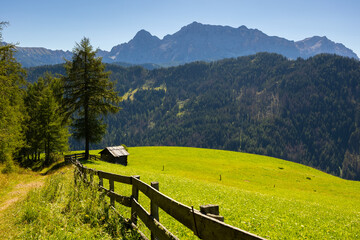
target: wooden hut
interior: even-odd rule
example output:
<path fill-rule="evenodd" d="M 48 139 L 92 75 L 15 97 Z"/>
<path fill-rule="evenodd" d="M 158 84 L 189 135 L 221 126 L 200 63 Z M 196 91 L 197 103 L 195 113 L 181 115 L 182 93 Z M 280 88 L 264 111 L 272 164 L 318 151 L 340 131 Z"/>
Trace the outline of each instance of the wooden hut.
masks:
<path fill-rule="evenodd" d="M 127 166 L 127 158 L 129 154 L 125 149 L 123 146 L 115 146 L 111 147 L 107 147 L 100 152 L 101 156 L 101 160 L 113 163 L 123 164 L 121 165 Z"/>

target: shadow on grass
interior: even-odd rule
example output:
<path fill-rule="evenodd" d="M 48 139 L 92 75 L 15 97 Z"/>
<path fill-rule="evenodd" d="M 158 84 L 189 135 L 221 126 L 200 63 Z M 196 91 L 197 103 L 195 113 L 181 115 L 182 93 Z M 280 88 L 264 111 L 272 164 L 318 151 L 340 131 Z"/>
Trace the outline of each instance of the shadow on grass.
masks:
<path fill-rule="evenodd" d="M 79 159 L 79 161 L 83 164 L 89 164 L 100 165 L 99 160 L 92 160 L 88 159 L 88 160 L 83 159 Z"/>
<path fill-rule="evenodd" d="M 67 166 L 71 165 L 72 164 L 64 161 L 60 161 L 62 162 L 58 162 L 53 165 L 48 169 L 44 172 L 40 174 L 43 175 L 47 175 L 59 170 L 60 169 L 61 169 Z"/>
<path fill-rule="evenodd" d="M 47 175 L 59 170 L 67 166 L 71 165 L 71 163 L 69 162 L 63 161 L 59 161 L 61 162 L 58 162 L 49 167 L 50 168 L 40 174 L 43 175 Z M 83 158 L 81 159 L 77 159 L 83 164 L 88 164 L 100 165 L 99 161 L 90 160 L 86 160 Z M 41 167 L 33 169 L 35 171 L 41 171 L 45 169 L 44 167 Z"/>

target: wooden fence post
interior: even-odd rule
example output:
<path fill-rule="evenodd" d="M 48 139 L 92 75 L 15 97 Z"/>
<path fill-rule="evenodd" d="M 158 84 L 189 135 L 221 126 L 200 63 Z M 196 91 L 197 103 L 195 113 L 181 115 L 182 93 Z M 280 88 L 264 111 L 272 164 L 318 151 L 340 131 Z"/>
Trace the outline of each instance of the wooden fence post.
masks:
<path fill-rule="evenodd" d="M 94 174 L 92 170 L 90 173 L 90 183 L 92 186 L 93 182 L 93 176 Z"/>
<path fill-rule="evenodd" d="M 100 175 L 99 178 L 99 187 L 103 187 L 103 179 Z"/>
<path fill-rule="evenodd" d="M 74 171 L 74 182 L 75 186 L 77 186 L 77 182 L 78 178 L 77 180 L 78 176 L 78 170 L 77 166 L 75 166 Z"/>
<path fill-rule="evenodd" d="M 113 192 L 114 192 L 114 180 L 110 179 L 109 180 L 109 190 Z M 111 195 L 110 198 L 110 205 L 114 207 L 115 207 L 115 199 L 113 195 Z"/>
<path fill-rule="evenodd" d="M 137 224 L 137 214 L 135 210 L 135 204 L 132 200 L 131 207 L 131 220 L 136 226 Z M 136 200 L 137 202 L 138 200 L 139 191 L 137 187 L 132 183 L 132 199 Z M 135 178 L 140 179 L 140 176 L 138 175 L 135 175 L 131 177 Z"/>
<path fill-rule="evenodd" d="M 208 205 L 204 205 L 200 206 L 200 211 L 201 213 L 206 215 L 210 217 L 218 220 L 224 222 L 224 217 L 219 215 L 219 206 L 217 205 L 210 204 Z"/>
<path fill-rule="evenodd" d="M 149 200 L 151 200 L 150 207 L 150 215 L 155 219 L 158 221 L 159 221 L 159 213 L 158 206 L 154 203 L 152 199 Z M 157 190 L 159 190 L 159 182 L 151 182 L 151 186 Z M 157 240 L 156 236 L 154 234 L 152 230 L 151 235 L 151 240 Z"/>
<path fill-rule="evenodd" d="M 82 166 L 83 180 L 85 183 L 88 182 L 87 179 L 87 172 L 85 168 L 83 167 Z"/>

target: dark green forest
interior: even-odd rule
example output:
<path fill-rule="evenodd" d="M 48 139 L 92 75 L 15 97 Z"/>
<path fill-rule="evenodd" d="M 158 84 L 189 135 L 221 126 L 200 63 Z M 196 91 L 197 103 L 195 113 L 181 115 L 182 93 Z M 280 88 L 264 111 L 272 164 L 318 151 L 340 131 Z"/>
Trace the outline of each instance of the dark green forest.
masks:
<path fill-rule="evenodd" d="M 107 116 L 103 121 L 108 124 L 107 133 L 100 144 L 92 145 L 92 149 L 106 146 L 124 144 L 130 146 L 162 145 L 169 146 L 184 146 L 231 150 L 266 155 L 301 163 L 347 179 L 360 180 L 360 62 L 353 59 L 332 55 L 320 55 L 307 59 L 289 60 L 281 55 L 264 53 L 260 53 L 255 55 L 233 59 L 227 59 L 210 63 L 196 62 L 176 67 L 147 70 L 141 67 L 123 67 L 109 64 L 105 68 L 113 73 L 109 77 L 116 82 L 116 89 L 124 99 L 120 104 L 122 110 L 116 114 Z M 27 81 L 33 82 L 46 72 L 63 74 L 65 68 L 61 65 L 28 68 Z M 71 139 L 70 144 L 72 149 L 82 149 L 84 145 Z"/>

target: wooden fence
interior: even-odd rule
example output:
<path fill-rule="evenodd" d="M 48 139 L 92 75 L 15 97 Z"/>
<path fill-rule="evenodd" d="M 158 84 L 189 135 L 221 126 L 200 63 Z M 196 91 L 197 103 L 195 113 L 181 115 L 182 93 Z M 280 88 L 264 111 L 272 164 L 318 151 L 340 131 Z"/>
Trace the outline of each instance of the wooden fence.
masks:
<path fill-rule="evenodd" d="M 263 238 L 222 222 L 220 216 L 218 216 L 218 206 L 204 206 L 201 212 L 174 200 L 158 191 L 158 182 L 153 182 L 149 185 L 141 181 L 139 176 L 124 176 L 88 168 L 82 165 L 77 159 L 84 157 L 84 154 L 65 155 L 65 160 L 73 163 L 86 181 L 93 182 L 93 176 L 97 175 L 99 179 L 99 188 L 107 193 L 107 195 L 110 199 L 110 203 L 113 207 L 116 202 L 125 206 L 131 208 L 131 222 L 136 227 L 138 216 L 151 232 L 151 239 L 165 240 L 178 238 L 165 228 L 159 221 L 158 207 L 160 208 L 179 222 L 194 232 L 195 235 L 202 239 L 216 240 L 221 239 L 225 240 L 230 239 L 258 240 Z M 132 196 L 123 196 L 115 193 L 114 182 L 132 185 Z M 139 190 L 150 199 L 150 213 L 138 202 Z M 109 189 L 104 188 L 104 179 L 109 180 Z M 97 156 L 91 155 L 91 159 L 98 159 Z M 146 238 L 142 233 L 141 235 Z"/>
<path fill-rule="evenodd" d="M 79 154 L 65 155 L 65 161 L 69 161 L 74 160 L 72 161 L 85 158 L 85 153 L 77 153 Z M 91 160 L 101 160 L 101 158 L 100 157 L 96 155 L 91 155 L 90 153 L 89 158 Z"/>

